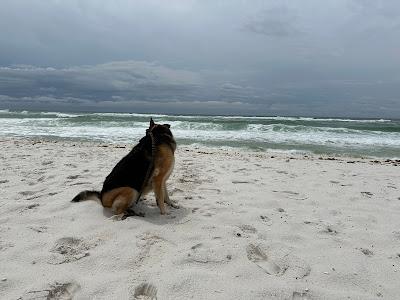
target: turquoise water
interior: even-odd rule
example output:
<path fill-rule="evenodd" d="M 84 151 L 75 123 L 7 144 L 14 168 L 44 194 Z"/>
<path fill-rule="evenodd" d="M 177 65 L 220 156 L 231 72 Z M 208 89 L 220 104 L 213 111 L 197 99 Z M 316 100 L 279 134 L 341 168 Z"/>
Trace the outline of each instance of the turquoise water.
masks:
<path fill-rule="evenodd" d="M 169 123 L 178 143 L 187 145 L 192 144 L 221 147 L 238 147 L 263 151 L 271 149 L 281 151 L 322 154 L 360 156 L 373 156 L 389 158 L 400 158 L 400 120 L 377 120 L 335 119 L 292 117 L 252 117 L 230 116 L 186 116 L 113 113 L 78 113 L 11 111 L 0 109 L 0 136 L 41 137 L 60 139 L 101 141 L 117 143 L 136 143 L 144 134 L 149 122 L 149 117 L 153 117 L 157 123 Z"/>

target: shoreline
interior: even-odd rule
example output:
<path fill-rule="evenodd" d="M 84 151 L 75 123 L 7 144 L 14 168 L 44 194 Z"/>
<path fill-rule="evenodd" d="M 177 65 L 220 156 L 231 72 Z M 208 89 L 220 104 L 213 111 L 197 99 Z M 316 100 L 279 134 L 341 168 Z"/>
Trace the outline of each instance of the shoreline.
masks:
<path fill-rule="evenodd" d="M 321 154 L 299 150 L 260 149 L 253 149 L 245 147 L 216 146 L 197 144 L 186 144 L 180 145 L 178 142 L 178 148 L 187 149 L 204 149 L 210 152 L 226 152 L 227 154 L 236 152 L 252 154 L 262 154 L 271 158 L 271 156 L 283 158 L 296 159 L 311 159 L 328 160 L 349 161 L 349 163 L 357 162 L 364 163 L 368 161 L 371 163 L 392 164 L 395 166 L 400 166 L 400 157 L 390 158 L 386 157 L 353 155 L 339 153 L 335 154 L 321 153 Z M 124 143 L 101 141 L 79 139 L 63 138 L 58 137 L 54 138 L 42 137 L 26 137 L 0 136 L 0 143 L 5 142 L 16 142 L 37 144 L 40 143 L 50 143 L 70 145 L 76 145 L 80 144 L 89 146 L 100 147 L 110 147 L 132 149 L 135 143 L 130 144 Z"/>
<path fill-rule="evenodd" d="M 58 142 L 35 139 L 0 139 L 0 188 L 3 192 L 0 202 L 0 294 L 7 299 L 28 299 L 53 295 L 81 299 L 143 299 L 146 293 L 157 295 L 158 299 L 378 299 L 395 299 L 399 293 L 400 267 L 400 174 L 396 161 L 317 156 L 289 155 L 238 150 L 226 150 L 178 145 L 175 168 L 167 185 L 171 199 L 181 206 L 178 210 L 168 207 L 169 214 L 161 216 L 151 193 L 137 205 L 136 210 L 146 213 L 144 218 L 134 217 L 119 221 L 94 201 L 69 203 L 76 193 L 85 189 L 99 189 L 109 171 L 132 147 L 124 144 Z"/>

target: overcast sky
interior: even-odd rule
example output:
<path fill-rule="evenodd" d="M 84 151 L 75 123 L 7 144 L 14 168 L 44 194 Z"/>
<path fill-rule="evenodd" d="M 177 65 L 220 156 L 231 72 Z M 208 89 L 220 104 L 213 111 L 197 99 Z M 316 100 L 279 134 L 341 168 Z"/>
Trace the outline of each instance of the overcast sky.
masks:
<path fill-rule="evenodd" d="M 294 0 L 290 1 L 224 0 L 143 0 L 1 0 L 0 8 L 0 108 L 75 111 L 111 111 L 206 114 L 283 115 L 345 116 L 360 117 L 400 117 L 400 0 Z"/>

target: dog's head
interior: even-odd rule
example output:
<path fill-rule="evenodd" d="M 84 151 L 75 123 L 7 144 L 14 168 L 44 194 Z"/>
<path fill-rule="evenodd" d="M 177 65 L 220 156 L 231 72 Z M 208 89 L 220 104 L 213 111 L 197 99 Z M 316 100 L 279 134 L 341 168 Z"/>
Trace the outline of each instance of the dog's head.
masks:
<path fill-rule="evenodd" d="M 151 133 L 156 136 L 165 135 L 167 135 L 173 137 L 172 133 L 170 129 L 170 125 L 168 124 L 156 124 L 153 120 L 151 117 L 149 127 L 146 131 L 146 133 Z"/>

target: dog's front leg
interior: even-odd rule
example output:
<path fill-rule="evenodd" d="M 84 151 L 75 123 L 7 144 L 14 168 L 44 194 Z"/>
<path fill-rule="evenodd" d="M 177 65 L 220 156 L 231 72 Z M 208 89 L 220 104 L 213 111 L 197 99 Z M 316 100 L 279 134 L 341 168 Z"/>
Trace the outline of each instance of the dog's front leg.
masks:
<path fill-rule="evenodd" d="M 172 207 L 176 209 L 179 209 L 180 208 L 179 205 L 178 205 L 174 203 L 170 200 L 166 186 L 166 184 L 164 184 L 163 189 L 164 187 L 165 202 Z"/>
<path fill-rule="evenodd" d="M 165 201 L 165 195 L 163 186 L 162 182 L 163 182 L 162 178 L 154 178 L 153 181 L 153 187 L 156 198 L 157 204 L 160 210 L 160 212 L 163 216 L 166 213 L 164 201 Z"/>

